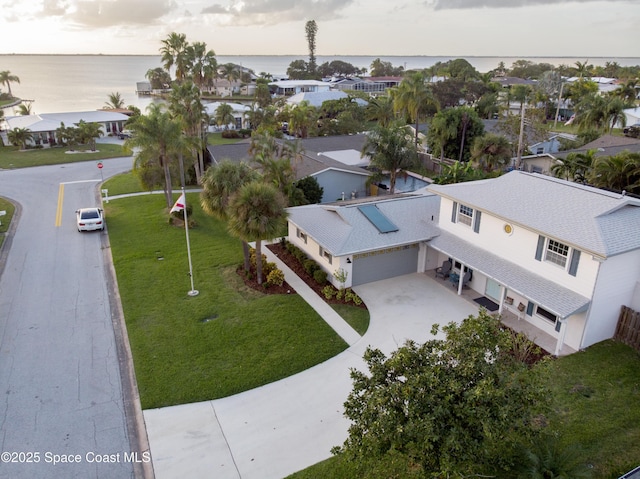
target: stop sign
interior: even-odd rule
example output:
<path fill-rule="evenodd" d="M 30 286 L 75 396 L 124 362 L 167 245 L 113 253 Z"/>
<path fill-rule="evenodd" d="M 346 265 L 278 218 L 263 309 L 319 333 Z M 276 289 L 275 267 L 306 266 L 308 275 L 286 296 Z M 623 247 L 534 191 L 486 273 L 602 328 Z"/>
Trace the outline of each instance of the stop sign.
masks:
<path fill-rule="evenodd" d="M 97 167 L 100 169 L 104 168 L 103 167 L 103 163 L 102 162 L 98 162 Z"/>

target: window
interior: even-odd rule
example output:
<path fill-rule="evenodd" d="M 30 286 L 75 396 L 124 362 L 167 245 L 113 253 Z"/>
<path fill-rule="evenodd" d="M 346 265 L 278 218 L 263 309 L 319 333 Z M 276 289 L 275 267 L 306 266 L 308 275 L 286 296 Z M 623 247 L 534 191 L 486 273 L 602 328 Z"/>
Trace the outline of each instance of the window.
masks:
<path fill-rule="evenodd" d="M 296 236 L 302 240 L 306 245 L 307 243 L 307 234 L 303 232 L 298 228 L 296 230 Z"/>
<path fill-rule="evenodd" d="M 549 239 L 545 256 L 545 261 L 547 261 L 558 265 L 564 268 L 566 265 L 569 253 L 569 247 L 557 241 Z"/>
<path fill-rule="evenodd" d="M 327 260 L 329 264 L 332 264 L 332 255 L 327 251 L 323 249 L 325 248 L 319 247 L 319 252 L 320 256 Z"/>
<path fill-rule="evenodd" d="M 539 306 L 537 306 L 536 309 L 536 314 L 543 317 L 548 320 L 554 323 L 557 321 L 557 316 L 550 312 Z"/>
<path fill-rule="evenodd" d="M 473 209 L 465 205 L 460 204 L 459 209 L 458 219 L 458 223 L 462 223 L 470 227 L 472 223 L 473 213 Z"/>

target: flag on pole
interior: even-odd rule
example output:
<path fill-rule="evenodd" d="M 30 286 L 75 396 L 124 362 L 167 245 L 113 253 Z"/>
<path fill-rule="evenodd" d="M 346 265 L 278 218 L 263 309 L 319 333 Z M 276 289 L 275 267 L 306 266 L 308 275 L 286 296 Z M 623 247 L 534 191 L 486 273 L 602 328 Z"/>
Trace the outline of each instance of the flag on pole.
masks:
<path fill-rule="evenodd" d="M 170 211 L 171 213 L 175 212 L 179 212 L 185 208 L 185 197 L 184 193 L 182 193 Z"/>

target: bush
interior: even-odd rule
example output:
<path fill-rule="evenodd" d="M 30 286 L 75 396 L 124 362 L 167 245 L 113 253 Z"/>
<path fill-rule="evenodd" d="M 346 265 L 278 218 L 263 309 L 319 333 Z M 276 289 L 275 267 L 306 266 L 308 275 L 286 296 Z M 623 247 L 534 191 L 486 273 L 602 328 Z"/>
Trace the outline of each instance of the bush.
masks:
<path fill-rule="evenodd" d="M 178 219 L 183 220 L 184 218 L 184 210 L 179 210 L 181 211 L 177 211 L 171 212 L 171 216 L 172 216 Z M 192 207 L 191 203 L 186 203 L 186 208 L 187 218 L 190 218 L 192 214 L 193 210 L 193 205 Z"/>
<path fill-rule="evenodd" d="M 349 302 L 353 301 L 355 294 L 350 288 L 349 288 L 345 290 L 344 295 L 344 301 L 348 303 Z"/>
<path fill-rule="evenodd" d="M 273 285 L 282 286 L 284 282 L 285 278 L 284 273 L 280 270 L 278 268 L 274 268 L 268 273 L 266 281 L 267 285 Z"/>
<path fill-rule="evenodd" d="M 222 131 L 221 136 L 222 138 L 229 139 L 237 139 L 241 138 L 241 135 L 235 130 L 229 130 L 227 129 Z"/>
<path fill-rule="evenodd" d="M 332 299 L 337 294 L 337 290 L 331 285 L 326 285 L 322 290 L 322 292 L 326 299 Z"/>
<path fill-rule="evenodd" d="M 303 266 L 305 270 L 309 275 L 313 276 L 315 272 L 316 271 L 320 268 L 318 264 L 312 259 L 306 259 L 303 264 Z"/>
<path fill-rule="evenodd" d="M 327 281 L 327 272 L 321 269 L 318 269 L 314 271 L 313 276 L 315 281 L 320 285 L 324 285 Z"/>
<path fill-rule="evenodd" d="M 297 248 L 296 249 L 293 253 L 293 254 L 300 263 L 304 263 L 304 262 L 307 258 L 306 254 L 301 249 Z"/>
<path fill-rule="evenodd" d="M 264 261 L 263 264 L 263 274 L 266 278 L 269 274 L 277 269 L 276 263 L 272 262 L 268 262 Z"/>

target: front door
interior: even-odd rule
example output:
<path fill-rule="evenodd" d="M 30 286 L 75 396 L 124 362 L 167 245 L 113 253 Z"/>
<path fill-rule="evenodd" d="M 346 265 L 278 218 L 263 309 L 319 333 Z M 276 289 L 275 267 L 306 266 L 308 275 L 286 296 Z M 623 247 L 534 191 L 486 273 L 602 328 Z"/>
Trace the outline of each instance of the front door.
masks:
<path fill-rule="evenodd" d="M 493 280 L 488 278 L 487 280 L 485 294 L 488 297 L 499 303 L 500 299 L 501 288 L 499 283 Z"/>

